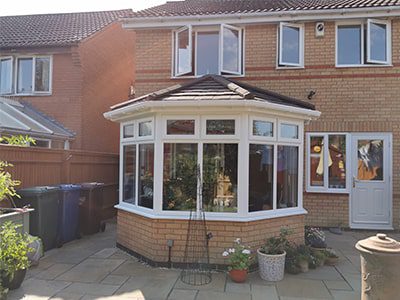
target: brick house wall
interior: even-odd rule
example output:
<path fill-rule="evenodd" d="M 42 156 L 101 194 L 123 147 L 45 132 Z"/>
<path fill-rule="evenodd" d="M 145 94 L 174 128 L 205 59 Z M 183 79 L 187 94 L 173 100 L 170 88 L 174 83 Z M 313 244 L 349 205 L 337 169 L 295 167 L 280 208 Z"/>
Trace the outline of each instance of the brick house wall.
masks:
<path fill-rule="evenodd" d="M 277 35 L 277 24 L 249 25 L 245 27 L 245 76 L 239 80 L 289 96 L 308 101 L 307 96 L 310 90 L 315 90 L 316 94 L 311 101 L 322 114 L 318 121 L 313 121 L 304 129 L 309 132 L 393 132 L 393 223 L 395 228 L 399 229 L 400 209 L 400 166 L 399 162 L 400 140 L 400 104 L 397 99 L 400 92 L 399 78 L 400 74 L 400 19 L 395 17 L 392 21 L 392 66 L 339 68 L 335 68 L 335 23 L 325 21 L 325 37 L 315 38 L 315 22 L 305 23 L 305 69 L 276 69 Z M 136 91 L 138 96 L 186 81 L 182 79 L 171 79 L 172 35 L 169 29 L 153 29 L 151 30 L 136 30 L 136 39 L 141 42 L 136 44 Z M 349 194 L 326 194 L 304 193 L 304 207 L 310 212 L 306 217 L 306 224 L 322 226 L 349 226 Z"/>

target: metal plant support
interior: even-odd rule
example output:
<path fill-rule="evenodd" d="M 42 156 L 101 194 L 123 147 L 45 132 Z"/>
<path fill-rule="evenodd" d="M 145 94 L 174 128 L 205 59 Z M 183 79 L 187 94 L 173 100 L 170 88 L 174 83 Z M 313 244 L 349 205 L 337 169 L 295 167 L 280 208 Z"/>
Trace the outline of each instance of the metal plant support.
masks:
<path fill-rule="evenodd" d="M 212 279 L 209 261 L 209 241 L 212 237 L 212 233 L 207 233 L 207 229 L 205 217 L 205 214 L 202 208 L 202 183 L 200 166 L 198 166 L 197 171 L 198 191 L 197 204 L 198 210 L 194 211 L 190 211 L 190 215 L 188 223 L 188 227 L 185 250 L 183 262 L 183 269 L 180 276 L 182 282 L 192 285 L 202 285 L 210 283 Z"/>

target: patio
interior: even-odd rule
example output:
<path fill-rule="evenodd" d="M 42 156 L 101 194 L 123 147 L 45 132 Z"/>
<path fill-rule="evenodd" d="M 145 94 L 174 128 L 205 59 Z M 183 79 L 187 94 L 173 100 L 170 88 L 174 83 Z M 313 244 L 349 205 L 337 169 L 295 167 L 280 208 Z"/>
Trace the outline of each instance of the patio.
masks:
<path fill-rule="evenodd" d="M 9 293 L 9 299 L 124 299 L 147 300 L 163 299 L 202 300 L 211 299 L 226 300 L 242 300 L 337 299 L 360 299 L 360 264 L 358 254 L 354 248 L 356 241 L 375 233 L 369 232 L 346 232 L 342 235 L 335 235 L 327 233 L 328 244 L 336 249 L 341 259 L 336 267 L 330 267 L 326 266 L 297 275 L 285 274 L 284 280 L 275 284 L 269 283 L 261 280 L 256 272 L 251 274 L 246 284 L 234 284 L 224 273 L 214 273 L 212 282 L 205 286 L 190 286 L 181 282 L 179 278 L 180 270 L 170 269 L 155 269 L 145 265 L 115 247 L 116 229 L 116 223 L 109 223 L 105 233 L 100 233 L 77 240 L 65 245 L 61 248 L 49 251 L 41 261 L 39 266 L 30 269 L 21 288 Z M 394 238 L 399 239 L 400 234 L 391 234 Z"/>

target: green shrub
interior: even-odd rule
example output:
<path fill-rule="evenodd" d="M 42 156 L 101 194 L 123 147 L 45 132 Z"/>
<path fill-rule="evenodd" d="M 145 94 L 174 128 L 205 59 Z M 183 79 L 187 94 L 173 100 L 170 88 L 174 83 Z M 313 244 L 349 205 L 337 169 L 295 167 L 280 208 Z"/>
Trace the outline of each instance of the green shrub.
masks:
<path fill-rule="evenodd" d="M 260 248 L 260 252 L 266 254 L 270 255 L 274 255 L 283 254 L 285 250 L 288 246 L 289 242 L 287 238 L 292 232 L 289 228 L 285 227 L 282 227 L 280 231 L 280 232 L 279 236 L 275 237 L 268 238 L 265 244 Z"/>

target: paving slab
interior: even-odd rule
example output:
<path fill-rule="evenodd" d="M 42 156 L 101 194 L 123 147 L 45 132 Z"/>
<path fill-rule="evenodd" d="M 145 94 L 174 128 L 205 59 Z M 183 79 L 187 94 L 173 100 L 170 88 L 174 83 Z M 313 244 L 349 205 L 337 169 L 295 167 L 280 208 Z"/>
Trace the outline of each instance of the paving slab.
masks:
<path fill-rule="evenodd" d="M 79 300 L 85 295 L 83 294 L 73 293 L 61 292 L 50 298 L 53 300 Z"/>
<path fill-rule="evenodd" d="M 332 294 L 334 298 L 334 300 L 360 300 L 361 296 L 360 292 L 354 291 L 332 291 Z"/>
<path fill-rule="evenodd" d="M 279 300 L 279 297 L 275 286 L 273 285 L 267 285 L 269 286 L 261 285 L 251 285 L 251 288 L 252 300 Z"/>
<path fill-rule="evenodd" d="M 115 248 L 106 248 L 97 252 L 90 257 L 95 258 L 109 258 L 111 256 L 116 253 L 117 249 Z"/>
<path fill-rule="evenodd" d="M 102 280 L 120 265 L 124 262 L 124 260 L 118 259 L 98 259 L 88 258 L 65 273 L 58 277 L 59 280 L 64 280 L 73 282 L 92 283 L 100 282 Z"/>
<path fill-rule="evenodd" d="M 122 275 L 133 276 L 143 274 L 143 273 L 148 271 L 153 268 L 150 267 L 141 263 L 136 260 L 128 260 L 124 262 L 123 262 L 120 266 L 111 273 L 114 275 Z"/>
<path fill-rule="evenodd" d="M 354 291 L 361 291 L 361 276 L 359 275 L 348 273 L 342 273 L 342 275 L 347 283 L 349 284 Z"/>
<path fill-rule="evenodd" d="M 225 291 L 227 292 L 236 293 L 240 293 L 249 294 L 250 292 L 250 284 L 248 283 L 241 283 L 227 282 L 226 285 Z"/>
<path fill-rule="evenodd" d="M 19 289 L 15 290 L 9 292 L 8 297 L 9 300 L 28 298 L 30 299 L 35 297 L 38 298 L 42 298 L 47 299 L 53 296 L 71 284 L 71 282 L 59 281 L 49 281 L 31 278 L 24 281 Z"/>
<path fill-rule="evenodd" d="M 48 280 L 52 280 L 56 278 L 70 269 L 76 265 L 72 264 L 69 264 L 55 263 L 55 264 L 35 275 L 34 276 L 35 278 Z"/>
<path fill-rule="evenodd" d="M 126 282 L 129 278 L 129 276 L 117 275 L 108 275 L 108 276 L 104 278 L 101 282 L 103 284 L 120 285 L 121 285 Z"/>
<path fill-rule="evenodd" d="M 326 285 L 329 290 L 343 290 L 352 291 L 352 289 L 350 285 L 343 279 L 341 280 L 324 280 L 325 285 Z"/>
<path fill-rule="evenodd" d="M 226 274 L 224 273 L 212 273 L 212 279 L 210 283 L 208 284 L 197 286 L 187 284 L 178 279 L 175 285 L 175 288 L 181 289 L 196 290 L 200 290 L 205 291 L 203 290 L 212 291 L 218 291 L 222 292 L 225 290 L 226 280 Z"/>
<path fill-rule="evenodd" d="M 311 279 L 322 280 L 341 280 L 343 279 L 341 275 L 335 268 L 336 267 L 328 266 L 322 266 L 315 269 L 311 269 L 307 272 L 294 275 L 289 274 L 285 274 L 286 277 L 291 278 Z"/>
<path fill-rule="evenodd" d="M 173 289 L 168 298 L 168 300 L 193 300 L 195 299 L 198 292 L 197 290 L 189 290 Z"/>
<path fill-rule="evenodd" d="M 63 292 L 67 293 L 86 294 L 97 296 L 110 296 L 112 295 L 116 292 L 119 287 L 118 285 L 109 285 L 94 283 L 80 283 L 76 282 L 74 283 L 73 283 L 63 290 Z"/>
<path fill-rule="evenodd" d="M 274 282 L 264 280 L 260 277 L 259 272 L 253 272 L 248 275 L 248 277 L 247 282 L 251 284 L 252 285 L 273 285 L 276 283 Z M 286 277 L 289 274 L 285 274 Z"/>
<path fill-rule="evenodd" d="M 251 300 L 251 296 L 250 294 L 234 293 L 221 292 L 204 290 L 200 290 L 198 293 L 196 300 Z"/>
<path fill-rule="evenodd" d="M 323 282 L 319 280 L 305 279 L 288 278 L 284 278 L 284 280 L 276 283 L 277 290 L 280 297 L 284 297 L 303 298 L 311 300 L 312 299 L 333 299 L 329 291 Z"/>

